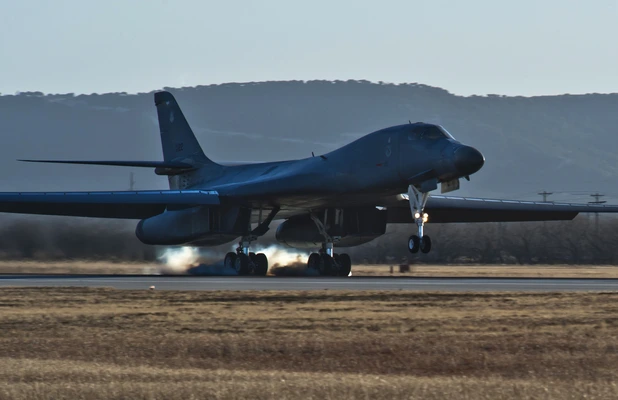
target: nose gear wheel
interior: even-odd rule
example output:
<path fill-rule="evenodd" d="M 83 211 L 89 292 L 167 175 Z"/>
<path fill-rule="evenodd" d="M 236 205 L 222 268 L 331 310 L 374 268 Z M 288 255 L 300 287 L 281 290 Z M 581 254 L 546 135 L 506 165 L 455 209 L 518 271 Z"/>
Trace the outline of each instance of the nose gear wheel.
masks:
<path fill-rule="evenodd" d="M 430 237 L 424 234 L 424 225 L 428 220 L 429 216 L 424 211 L 427 201 L 429 198 L 429 192 L 425 192 L 417 188 L 413 185 L 410 185 L 408 189 L 408 197 L 413 220 L 417 227 L 417 234 L 409 237 L 408 246 L 410 253 L 415 254 L 420 251 L 425 254 L 430 252 L 432 246 Z"/>

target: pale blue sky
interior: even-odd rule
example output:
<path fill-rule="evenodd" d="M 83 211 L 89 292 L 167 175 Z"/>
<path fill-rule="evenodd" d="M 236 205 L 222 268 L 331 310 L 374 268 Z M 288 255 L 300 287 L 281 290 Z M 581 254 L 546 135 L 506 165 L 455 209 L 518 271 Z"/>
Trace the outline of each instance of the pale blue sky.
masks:
<path fill-rule="evenodd" d="M 0 0 L 0 92 L 7 94 L 19 91 L 42 91 L 47 93 L 144 92 L 164 87 L 191 86 L 215 83 L 274 80 L 351 79 L 392 82 L 415 82 L 442 87 L 457 95 L 486 94 L 528 95 L 602 92 L 618 92 L 618 0 L 526 0 L 510 1 L 484 0 L 451 1 L 441 0 L 324 1 L 262 0 L 258 1 L 150 0 Z"/>

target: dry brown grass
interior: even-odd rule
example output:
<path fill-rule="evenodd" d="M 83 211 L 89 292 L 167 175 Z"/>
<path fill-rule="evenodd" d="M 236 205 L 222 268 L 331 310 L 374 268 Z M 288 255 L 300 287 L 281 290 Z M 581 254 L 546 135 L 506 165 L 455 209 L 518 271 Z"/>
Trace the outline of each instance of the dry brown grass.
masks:
<path fill-rule="evenodd" d="M 409 273 L 399 273 L 399 265 L 358 265 L 353 268 L 354 275 L 359 276 L 433 276 L 460 277 L 534 277 L 573 278 L 618 278 L 618 266 L 610 265 L 497 265 L 411 265 Z M 391 274 L 391 267 L 394 268 Z"/>
<path fill-rule="evenodd" d="M 175 292 L 71 288 L 0 289 L 0 398 L 25 399 L 80 398 L 88 399 L 121 398 L 175 399 L 204 398 L 323 398 L 522 399 L 617 398 L 618 332 L 618 293 L 510 294 L 370 292 Z"/>
<path fill-rule="evenodd" d="M 121 262 L 99 261 L 63 260 L 65 261 L 0 261 L 0 273 L 7 274 L 152 274 L 158 271 L 159 265 L 155 263 L 137 263 Z"/>

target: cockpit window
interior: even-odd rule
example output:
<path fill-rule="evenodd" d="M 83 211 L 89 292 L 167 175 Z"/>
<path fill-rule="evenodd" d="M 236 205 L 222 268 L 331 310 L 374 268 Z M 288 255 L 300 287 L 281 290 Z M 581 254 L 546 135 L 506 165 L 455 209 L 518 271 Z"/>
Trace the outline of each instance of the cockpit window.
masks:
<path fill-rule="evenodd" d="M 437 127 L 449 138 L 455 140 L 455 139 L 444 127 L 440 126 Z"/>
<path fill-rule="evenodd" d="M 438 127 L 434 126 L 428 126 L 423 129 L 422 135 L 421 133 L 421 138 L 427 140 L 434 140 L 446 137 L 445 135 Z"/>
<path fill-rule="evenodd" d="M 409 140 L 437 140 L 443 138 L 454 139 L 451 134 L 442 127 L 438 125 L 426 124 L 420 123 L 412 124 L 412 127 L 407 136 Z"/>
<path fill-rule="evenodd" d="M 423 125 L 415 127 L 414 132 L 421 140 L 436 140 L 441 138 L 445 138 L 449 137 L 437 126 L 433 125 Z"/>

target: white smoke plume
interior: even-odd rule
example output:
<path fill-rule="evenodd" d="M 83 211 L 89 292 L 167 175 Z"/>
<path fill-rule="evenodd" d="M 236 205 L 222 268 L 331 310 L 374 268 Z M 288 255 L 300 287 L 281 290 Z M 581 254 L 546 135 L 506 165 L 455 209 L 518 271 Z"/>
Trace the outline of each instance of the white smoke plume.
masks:
<path fill-rule="evenodd" d="M 158 256 L 158 260 L 162 263 L 160 267 L 160 273 L 165 274 L 186 274 L 189 268 L 198 264 L 199 255 L 198 248 L 186 246 L 188 247 L 181 247 L 167 248 Z"/>
<path fill-rule="evenodd" d="M 307 260 L 309 256 L 309 252 L 300 252 L 296 250 L 284 248 L 277 245 L 272 245 L 265 248 L 258 249 L 258 252 L 262 252 L 268 257 L 269 263 L 269 275 L 282 276 L 296 276 L 315 275 L 315 271 L 307 270 Z"/>
<path fill-rule="evenodd" d="M 282 267 L 300 264 L 306 264 L 309 253 L 301 252 L 291 249 L 284 248 L 277 245 L 272 245 L 265 248 L 257 248 L 255 253 L 264 253 L 268 258 L 270 267 Z"/>
<path fill-rule="evenodd" d="M 197 247 L 183 246 L 185 247 L 173 247 L 164 249 L 158 258 L 161 263 L 160 270 L 160 274 L 175 275 L 236 275 L 235 271 L 223 267 L 223 260 L 225 253 L 219 252 Z M 255 246 L 251 250 L 257 253 L 263 253 L 268 257 L 270 267 L 269 274 L 274 275 L 302 275 L 306 274 L 306 263 L 309 253 L 307 252 L 300 252 L 290 249 L 286 249 L 276 245 L 264 247 Z M 234 251 L 235 246 L 229 250 Z"/>
<path fill-rule="evenodd" d="M 161 262 L 160 273 L 171 275 L 180 275 L 191 274 L 193 269 L 197 268 L 203 265 L 222 267 L 223 263 L 222 258 L 219 265 L 214 265 L 218 259 L 218 254 L 209 250 L 196 247 L 185 246 L 181 247 L 172 247 L 164 249 L 157 259 Z"/>

